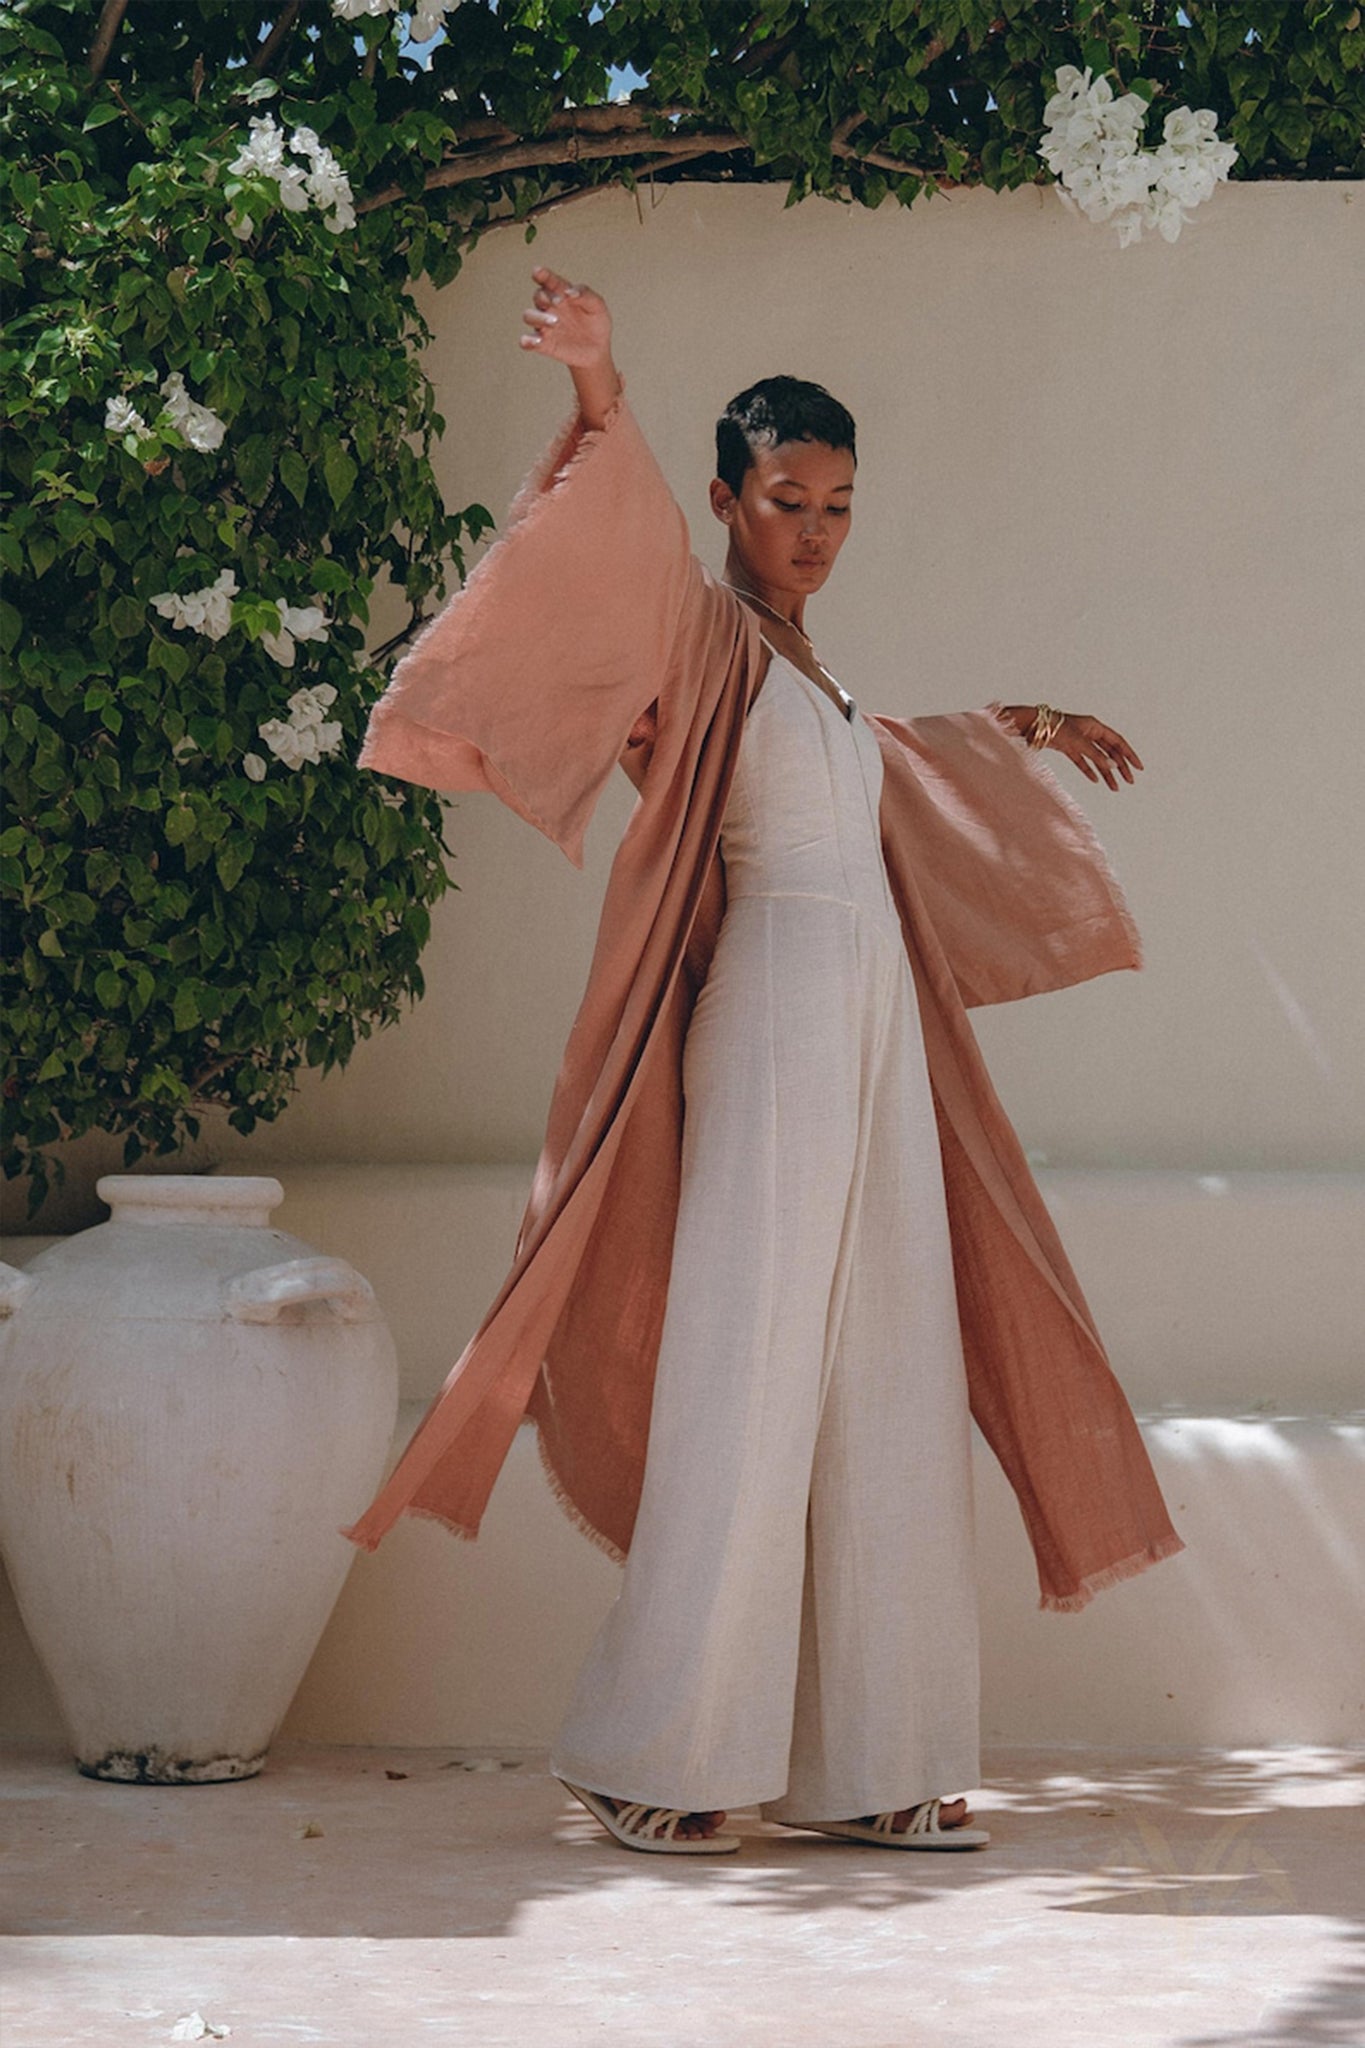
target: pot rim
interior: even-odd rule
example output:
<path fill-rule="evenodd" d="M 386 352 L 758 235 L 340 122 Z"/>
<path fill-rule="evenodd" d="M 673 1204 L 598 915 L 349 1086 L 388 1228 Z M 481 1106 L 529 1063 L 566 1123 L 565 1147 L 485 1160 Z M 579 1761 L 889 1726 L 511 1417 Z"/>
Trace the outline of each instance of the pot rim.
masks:
<path fill-rule="evenodd" d="M 254 1217 L 263 1221 L 284 1198 L 284 1188 L 277 1178 L 262 1175 L 166 1174 L 108 1174 L 97 1179 L 95 1191 L 116 1216 L 149 1221 L 170 1211 L 228 1212 L 242 1222 Z"/>

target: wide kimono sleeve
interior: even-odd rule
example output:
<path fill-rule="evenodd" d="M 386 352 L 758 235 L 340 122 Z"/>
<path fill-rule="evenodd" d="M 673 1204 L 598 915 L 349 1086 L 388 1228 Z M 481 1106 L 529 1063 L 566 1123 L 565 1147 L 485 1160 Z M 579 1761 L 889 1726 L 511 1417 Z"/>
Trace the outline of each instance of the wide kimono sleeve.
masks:
<path fill-rule="evenodd" d="M 484 555 L 462 588 L 401 659 L 369 722 L 359 765 L 444 791 L 490 790 L 582 866 L 585 830 L 603 788 L 641 715 L 658 698 L 672 660 L 680 619 L 695 575 L 686 523 L 624 398 L 599 429 L 587 430 L 578 418 L 562 431 L 515 498 L 503 537 Z"/>
<path fill-rule="evenodd" d="M 870 721 L 881 745 L 885 774 L 882 814 L 888 866 L 910 863 L 916 888 L 966 1008 L 995 1004 L 1074 985 L 1104 973 L 1141 966 L 1141 941 L 1125 899 L 1089 819 L 1047 766 L 1005 725 L 999 704 L 981 710 L 904 720 L 874 716 Z"/>

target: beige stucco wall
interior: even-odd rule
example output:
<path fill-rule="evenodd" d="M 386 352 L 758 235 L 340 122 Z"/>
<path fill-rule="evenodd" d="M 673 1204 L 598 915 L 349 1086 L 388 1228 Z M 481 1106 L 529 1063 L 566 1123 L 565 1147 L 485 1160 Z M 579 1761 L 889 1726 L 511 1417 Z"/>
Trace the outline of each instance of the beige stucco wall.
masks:
<path fill-rule="evenodd" d="M 1109 846 L 1146 938 L 1146 970 L 976 1018 L 995 1076 L 1027 1143 L 1057 1163 L 1220 1167 L 1349 1166 L 1365 1161 L 1365 948 L 1360 944 L 1365 858 L 1360 772 L 1365 753 L 1365 188 L 1288 184 L 1221 190 L 1172 247 L 1157 239 L 1124 250 L 1043 192 L 969 193 L 874 214 L 816 202 L 788 212 L 769 188 L 677 187 L 652 206 L 609 194 L 550 218 L 531 252 L 514 233 L 492 239 L 429 309 L 436 334 L 429 365 L 449 424 L 440 477 L 451 500 L 504 504 L 565 405 L 567 376 L 515 347 L 533 260 L 591 280 L 610 298 L 629 392 L 709 562 L 720 566 L 720 533 L 706 503 L 713 419 L 730 394 L 777 369 L 828 382 L 860 419 L 862 445 L 854 535 L 808 621 L 833 668 L 867 706 L 903 714 L 1038 698 L 1098 713 L 1130 736 L 1147 765 L 1136 786 L 1112 793 L 1057 762 Z M 438 909 L 424 1004 L 339 1076 L 306 1081 L 286 1122 L 223 1156 L 488 1160 L 534 1156 L 562 1042 L 584 976 L 605 867 L 631 794 L 623 778 L 598 818 L 587 876 L 488 798 L 461 799 L 450 825 L 460 891 Z"/>

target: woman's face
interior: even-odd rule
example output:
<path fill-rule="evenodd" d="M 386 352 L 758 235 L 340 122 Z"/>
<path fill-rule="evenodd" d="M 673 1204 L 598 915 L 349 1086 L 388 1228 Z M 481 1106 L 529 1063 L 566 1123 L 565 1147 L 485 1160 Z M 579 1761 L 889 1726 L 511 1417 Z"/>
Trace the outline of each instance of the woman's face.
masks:
<path fill-rule="evenodd" d="M 753 448 L 753 459 L 744 476 L 738 497 L 720 478 L 711 483 L 711 501 L 715 513 L 730 529 L 731 568 L 738 567 L 754 589 L 771 602 L 776 594 L 803 599 L 822 587 L 849 532 L 855 468 L 853 453 L 813 441 L 795 441 Z"/>

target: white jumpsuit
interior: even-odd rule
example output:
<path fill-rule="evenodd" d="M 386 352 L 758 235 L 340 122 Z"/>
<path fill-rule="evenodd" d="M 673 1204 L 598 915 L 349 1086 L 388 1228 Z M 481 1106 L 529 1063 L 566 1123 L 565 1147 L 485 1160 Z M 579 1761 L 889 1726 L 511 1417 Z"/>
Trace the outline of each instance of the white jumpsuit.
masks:
<path fill-rule="evenodd" d="M 758 1805 L 771 1820 L 834 1820 L 901 1808 L 978 1784 L 978 1649 L 968 1407 L 938 1140 L 913 981 L 882 859 L 878 818 L 882 763 L 874 734 L 776 653 L 748 721 L 722 829 L 727 911 L 684 1049 L 685 1119 L 680 1200 L 640 1508 L 620 1592 L 584 1664 L 551 1760 L 556 1774 L 617 1798 L 696 1811 Z"/>

